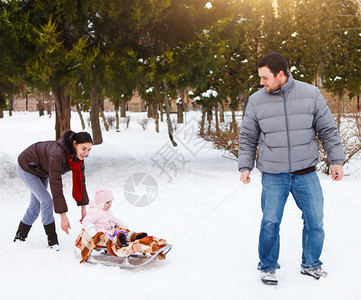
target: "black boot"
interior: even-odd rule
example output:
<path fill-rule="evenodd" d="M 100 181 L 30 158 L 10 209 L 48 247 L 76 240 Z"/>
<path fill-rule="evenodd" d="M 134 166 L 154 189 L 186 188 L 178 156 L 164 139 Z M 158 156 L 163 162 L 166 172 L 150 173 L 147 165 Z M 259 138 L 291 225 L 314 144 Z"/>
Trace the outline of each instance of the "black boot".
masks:
<path fill-rule="evenodd" d="M 143 232 L 141 233 L 140 233 L 135 236 L 135 240 L 141 239 L 148 236 L 147 233 Z"/>
<path fill-rule="evenodd" d="M 59 245 L 56 231 L 55 222 L 52 223 L 47 225 L 44 225 L 44 228 L 46 233 L 48 237 L 48 243 L 49 247 L 51 247 L 55 245 Z"/>
<path fill-rule="evenodd" d="M 18 240 L 21 241 L 25 241 L 28 235 L 28 233 L 32 226 L 30 225 L 25 224 L 21 221 L 18 227 L 15 238 L 14 237 L 14 242 Z"/>
<path fill-rule="evenodd" d="M 123 247 L 129 246 L 128 245 L 128 244 L 126 240 L 126 237 L 124 233 L 118 233 L 117 237 L 116 238 L 118 246 Z"/>

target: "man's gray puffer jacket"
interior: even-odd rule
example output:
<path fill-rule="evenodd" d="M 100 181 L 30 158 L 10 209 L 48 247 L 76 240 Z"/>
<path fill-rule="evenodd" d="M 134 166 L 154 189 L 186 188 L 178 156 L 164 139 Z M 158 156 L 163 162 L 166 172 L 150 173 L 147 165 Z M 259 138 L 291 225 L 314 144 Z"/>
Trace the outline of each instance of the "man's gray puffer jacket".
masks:
<path fill-rule="evenodd" d="M 241 126 L 239 141 L 238 167 L 240 172 L 253 169 L 256 152 L 258 146 L 257 168 L 262 172 L 278 174 L 299 171 L 318 164 L 319 145 L 316 136 L 320 139 L 331 163 L 342 165 L 345 157 L 338 130 L 333 117 L 325 101 L 318 88 L 312 85 L 295 80 L 289 72 L 288 82 L 278 90 L 272 93 L 267 93 L 264 87 L 250 97 Z"/>

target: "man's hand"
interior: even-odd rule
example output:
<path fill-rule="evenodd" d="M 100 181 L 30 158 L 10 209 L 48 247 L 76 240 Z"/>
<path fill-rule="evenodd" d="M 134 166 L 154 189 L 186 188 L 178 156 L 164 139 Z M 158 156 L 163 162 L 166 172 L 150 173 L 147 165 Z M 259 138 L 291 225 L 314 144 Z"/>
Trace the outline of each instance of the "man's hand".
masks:
<path fill-rule="evenodd" d="M 61 221 L 61 226 L 62 230 L 68 234 L 69 234 L 69 229 L 71 229 L 69 221 L 66 215 L 66 213 L 62 213 L 61 215 L 60 213 Z"/>
<path fill-rule="evenodd" d="M 338 181 L 342 180 L 343 176 L 343 166 L 341 165 L 332 165 L 332 178 L 334 181 Z"/>
<path fill-rule="evenodd" d="M 250 176 L 249 178 L 250 172 L 249 170 L 245 170 L 247 171 L 243 171 L 241 174 L 240 179 L 243 184 L 248 184 L 250 181 Z"/>

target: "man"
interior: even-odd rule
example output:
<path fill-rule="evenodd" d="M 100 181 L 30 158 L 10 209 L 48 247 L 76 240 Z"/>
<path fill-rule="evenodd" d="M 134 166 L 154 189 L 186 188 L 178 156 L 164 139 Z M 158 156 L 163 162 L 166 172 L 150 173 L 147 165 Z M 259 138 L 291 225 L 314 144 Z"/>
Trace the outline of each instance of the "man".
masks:
<path fill-rule="evenodd" d="M 261 84 L 265 87 L 250 96 L 240 131 L 239 144 L 238 169 L 241 173 L 240 180 L 245 184 L 250 182 L 250 171 L 253 169 L 257 146 L 258 150 L 256 167 L 262 172 L 262 188 L 261 205 L 263 214 L 259 239 L 259 255 L 260 261 L 258 265 L 263 283 L 274 285 L 278 284 L 275 271 L 281 267 L 278 263 L 280 239 L 279 233 L 284 207 L 290 192 L 293 196 L 297 205 L 302 212 L 302 218 L 304 223 L 302 241 L 303 250 L 301 268 L 301 273 L 315 278 L 326 277 L 327 273 L 321 268 L 322 263 L 319 258 L 321 254 L 324 240 L 323 219 L 323 194 L 316 171 L 319 150 L 318 137 L 322 144 L 332 165 L 332 180 L 339 181 L 343 176 L 343 168 L 344 154 L 338 130 L 331 113 L 318 88 L 312 85 L 295 80 L 287 70 L 287 63 L 284 57 L 277 53 L 270 53 L 263 57 L 257 66 Z"/>

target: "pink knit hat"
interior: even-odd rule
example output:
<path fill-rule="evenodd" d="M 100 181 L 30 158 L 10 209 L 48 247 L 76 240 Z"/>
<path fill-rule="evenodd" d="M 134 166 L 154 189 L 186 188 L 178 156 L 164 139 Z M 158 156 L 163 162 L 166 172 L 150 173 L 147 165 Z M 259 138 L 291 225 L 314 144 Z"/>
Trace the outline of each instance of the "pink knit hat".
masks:
<path fill-rule="evenodd" d="M 96 204 L 102 208 L 104 208 L 104 204 L 109 201 L 113 201 L 114 200 L 114 196 L 109 187 L 105 186 L 101 186 L 96 189 L 95 198 L 95 200 Z"/>

